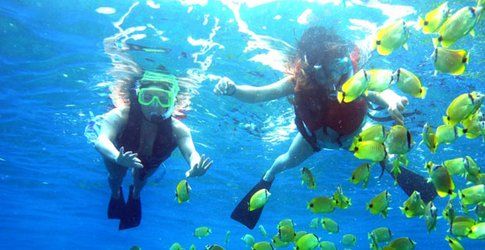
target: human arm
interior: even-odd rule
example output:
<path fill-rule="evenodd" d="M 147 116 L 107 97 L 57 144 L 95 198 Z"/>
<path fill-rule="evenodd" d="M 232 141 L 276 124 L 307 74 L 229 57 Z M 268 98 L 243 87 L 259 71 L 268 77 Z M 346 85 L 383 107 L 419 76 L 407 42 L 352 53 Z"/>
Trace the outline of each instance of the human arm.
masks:
<path fill-rule="evenodd" d="M 378 105 L 383 107 L 387 109 L 390 115 L 398 124 L 403 125 L 404 123 L 404 118 L 401 112 L 405 109 L 404 108 L 408 103 L 408 98 L 397 95 L 393 90 L 387 89 L 386 91 L 380 92 L 369 91 L 366 97 L 367 100 Z"/>
<path fill-rule="evenodd" d="M 228 78 L 224 77 L 218 82 L 214 88 L 214 93 L 217 95 L 225 95 L 232 96 L 237 99 L 244 102 L 253 103 L 263 102 L 280 98 L 292 94 L 294 90 L 293 89 L 292 78 L 288 76 L 268 85 L 262 86 L 238 85 Z"/>
<path fill-rule="evenodd" d="M 140 161 L 137 157 L 137 154 L 130 151 L 125 152 L 123 147 L 117 149 L 114 143 L 118 134 L 120 133 L 122 128 L 125 126 L 128 109 L 126 108 L 115 108 L 104 115 L 103 118 L 104 118 L 100 127 L 100 131 L 97 139 L 95 143 L 95 148 L 104 158 L 114 162 L 119 165 L 130 168 L 142 168 L 143 166 Z"/>
<path fill-rule="evenodd" d="M 200 156 L 196 150 L 193 142 L 190 130 L 186 125 L 179 121 L 173 118 L 173 128 L 174 134 L 176 138 L 178 146 L 183 156 L 189 165 L 190 167 L 188 171 L 186 171 L 185 176 L 188 177 L 195 177 L 204 175 L 209 168 L 211 167 L 213 162 L 209 158 L 204 155 Z"/>

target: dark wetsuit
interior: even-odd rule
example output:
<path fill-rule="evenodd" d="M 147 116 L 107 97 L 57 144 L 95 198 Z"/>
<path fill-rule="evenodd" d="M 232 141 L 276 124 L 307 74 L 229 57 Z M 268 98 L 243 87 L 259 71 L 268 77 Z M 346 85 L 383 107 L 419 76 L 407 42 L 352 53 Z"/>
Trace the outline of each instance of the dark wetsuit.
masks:
<path fill-rule="evenodd" d="M 143 155 L 139 153 L 138 156 L 144 166 L 140 175 L 144 179 L 148 171 L 158 168 L 171 154 L 177 146 L 176 138 L 173 136 L 172 121 L 171 117 L 158 124 L 157 133 L 156 133 L 151 155 Z M 128 120 L 125 128 L 118 137 L 117 140 L 118 147 L 124 146 L 125 151 L 139 152 L 140 143 L 141 125 L 143 119 L 145 119 L 141 109 L 141 107 L 137 100 L 132 98 L 130 104 L 130 108 L 128 116 Z"/>
<path fill-rule="evenodd" d="M 294 106 L 296 115 L 295 122 L 299 131 L 305 139 L 312 147 L 316 152 L 321 149 L 317 146 L 316 135 L 315 131 L 322 129 L 326 135 L 328 127 L 334 130 L 339 136 L 336 141 L 340 143 L 340 137 L 352 134 L 359 128 L 364 120 L 367 113 L 367 103 L 364 98 L 360 98 L 350 103 L 340 103 L 335 99 L 329 98 L 328 90 L 320 84 L 311 84 L 301 87 L 295 84 L 295 99 Z M 355 72 L 357 72 L 357 62 L 359 58 L 357 47 L 350 56 L 353 66 Z"/>

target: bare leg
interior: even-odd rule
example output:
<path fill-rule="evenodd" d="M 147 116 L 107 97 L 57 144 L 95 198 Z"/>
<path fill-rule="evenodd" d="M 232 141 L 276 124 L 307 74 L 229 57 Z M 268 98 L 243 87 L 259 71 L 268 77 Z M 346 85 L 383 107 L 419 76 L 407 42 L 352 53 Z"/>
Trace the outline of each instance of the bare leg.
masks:
<path fill-rule="evenodd" d="M 142 190 L 145 185 L 146 185 L 148 178 L 154 174 L 158 168 L 159 167 L 155 168 L 154 168 L 147 171 L 144 177 L 145 178 L 141 178 L 141 171 L 137 169 L 135 170 L 133 175 L 134 179 L 134 183 L 133 196 L 134 199 L 139 199 L 141 190 Z"/>
<path fill-rule="evenodd" d="M 105 165 L 108 171 L 108 181 L 111 189 L 112 195 L 113 198 L 117 199 L 121 196 L 119 190 L 122 183 L 122 181 L 126 173 L 127 169 L 127 168 L 120 166 L 109 161 L 105 159 Z"/>
<path fill-rule="evenodd" d="M 266 172 L 263 178 L 266 181 L 271 181 L 275 178 L 276 174 L 277 174 L 283 171 L 297 166 L 313 154 L 314 152 L 310 145 L 303 137 L 299 132 L 292 142 L 287 152 L 277 157 L 270 169 Z"/>

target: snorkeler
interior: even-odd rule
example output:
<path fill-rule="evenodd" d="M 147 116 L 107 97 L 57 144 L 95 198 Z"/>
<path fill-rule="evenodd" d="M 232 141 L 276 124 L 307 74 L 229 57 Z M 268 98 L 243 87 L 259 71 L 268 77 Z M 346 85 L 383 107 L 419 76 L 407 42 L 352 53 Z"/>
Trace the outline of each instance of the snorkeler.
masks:
<path fill-rule="evenodd" d="M 179 90 L 179 78 L 166 72 L 142 70 L 116 43 L 116 38 L 106 38 L 105 43 L 105 50 L 112 60 L 115 67 L 112 72 L 118 72 L 120 77 L 116 80 L 119 90 L 126 89 L 124 105 L 120 105 L 103 115 L 98 136 L 95 142 L 95 148 L 102 156 L 109 174 L 108 180 L 112 192 L 108 208 L 108 219 L 120 219 L 119 228 L 121 230 L 135 227 L 140 224 L 142 213 L 141 209 L 140 194 L 148 179 L 171 154 L 178 147 L 190 168 L 185 174 L 186 178 L 204 175 L 213 163 L 208 157 L 199 155 L 195 148 L 189 128 L 173 116 Z M 121 184 L 128 169 L 133 173 L 133 185 L 130 186 L 128 199 L 125 205 Z M 112 95 L 119 95 L 122 91 Z"/>
<path fill-rule="evenodd" d="M 350 103 L 339 103 L 337 99 L 337 89 L 362 66 L 362 62 L 368 59 L 367 55 L 358 46 L 350 44 L 331 31 L 319 26 L 306 29 L 298 44 L 296 53 L 289 58 L 289 76 L 269 85 L 258 87 L 236 84 L 227 78 L 223 78 L 214 88 L 214 94 L 231 96 L 242 101 L 252 103 L 268 101 L 290 95 L 294 95 L 295 122 L 298 128 L 298 132 L 287 152 L 277 157 L 270 168 L 266 171 L 261 180 L 251 189 L 234 210 L 231 217 L 251 229 L 255 226 L 261 214 L 263 207 L 249 212 L 248 202 L 253 194 L 259 190 L 264 189 L 269 190 L 277 174 L 283 171 L 297 166 L 316 152 L 324 148 L 329 149 L 348 148 L 354 136 L 358 134 L 367 125 L 366 118 L 369 106 L 368 102 L 387 108 L 390 115 L 398 124 L 404 124 L 402 112 L 408 100 L 389 90 L 380 93 L 369 91 L 367 96 L 361 97 Z M 419 191 L 426 202 L 433 199 L 436 194 L 431 184 L 426 182 L 425 178 L 404 168 L 396 181 L 409 196 L 415 190 Z M 383 169 L 390 170 L 382 163 Z"/>

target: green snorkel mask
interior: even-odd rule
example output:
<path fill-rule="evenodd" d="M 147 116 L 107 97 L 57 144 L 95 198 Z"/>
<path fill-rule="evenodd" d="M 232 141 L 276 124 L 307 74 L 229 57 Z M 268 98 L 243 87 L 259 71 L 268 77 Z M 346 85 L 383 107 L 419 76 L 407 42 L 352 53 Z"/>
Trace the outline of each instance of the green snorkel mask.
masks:
<path fill-rule="evenodd" d="M 144 75 L 139 81 L 138 102 L 142 105 L 148 106 L 157 103 L 164 108 L 169 108 L 174 106 L 175 100 L 179 90 L 179 87 L 177 79 L 174 75 L 170 75 L 162 73 L 151 71 L 145 71 Z"/>
<path fill-rule="evenodd" d="M 173 75 L 152 71 L 145 71 L 142 77 L 139 81 L 139 85 L 137 94 L 139 104 L 145 106 L 149 106 L 157 104 L 161 107 L 169 110 L 162 115 L 162 119 L 166 119 L 171 116 L 173 111 L 176 98 L 179 91 L 179 87 L 177 78 Z"/>

